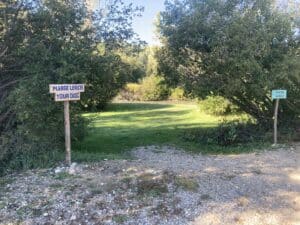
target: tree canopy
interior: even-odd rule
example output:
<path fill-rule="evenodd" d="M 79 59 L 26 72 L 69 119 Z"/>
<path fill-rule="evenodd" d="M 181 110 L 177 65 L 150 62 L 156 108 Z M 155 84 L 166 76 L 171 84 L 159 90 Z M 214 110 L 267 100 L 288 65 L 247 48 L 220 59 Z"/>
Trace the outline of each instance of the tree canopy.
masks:
<path fill-rule="evenodd" d="M 288 100 L 283 102 L 281 109 L 285 111 L 284 118 L 292 120 L 299 117 L 300 75 L 300 42 L 298 17 L 295 13 L 291 16 L 290 12 L 284 12 L 271 1 L 259 0 L 202 0 L 198 1 L 190 0 L 175 1 L 167 1 L 166 10 L 162 12 L 158 28 L 164 46 L 157 56 L 159 60 L 159 69 L 170 84 L 176 85 L 180 84 L 185 87 L 186 91 L 191 92 L 195 96 L 202 98 L 209 95 L 221 95 L 236 104 L 244 111 L 256 118 L 260 123 L 269 124 L 273 114 L 273 104 L 271 96 L 271 89 L 287 89 L 289 94 Z"/>
<path fill-rule="evenodd" d="M 85 1 L 71 0 L 46 0 L 35 1 L 7 0 L 0 3 L 0 18 L 1 22 L 0 35 L 0 120 L 0 161 L 2 166 L 11 163 L 12 159 L 16 161 L 17 167 L 32 166 L 29 161 L 33 158 L 39 157 L 39 152 L 46 152 L 51 154 L 62 146 L 63 140 L 63 121 L 62 104 L 56 104 L 49 93 L 49 83 L 86 83 L 86 90 L 80 102 L 72 105 L 72 125 L 77 126 L 83 126 L 83 121 L 79 115 L 80 111 L 102 108 L 107 102 L 117 94 L 119 89 L 128 81 L 130 65 L 122 61 L 115 51 L 131 43 L 139 43 L 131 27 L 131 20 L 141 12 L 142 8 L 124 4 L 121 0 L 116 0 L 109 6 L 105 15 L 100 12 L 93 13 L 86 8 Z M 82 137 L 84 128 L 80 129 L 73 129 L 73 135 L 74 139 Z"/>

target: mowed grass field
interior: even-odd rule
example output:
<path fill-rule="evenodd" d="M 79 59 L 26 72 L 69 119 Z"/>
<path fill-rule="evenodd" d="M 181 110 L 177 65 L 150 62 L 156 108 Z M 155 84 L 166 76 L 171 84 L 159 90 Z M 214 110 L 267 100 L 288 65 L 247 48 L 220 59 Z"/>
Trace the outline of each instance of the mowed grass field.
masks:
<path fill-rule="evenodd" d="M 208 115 L 201 111 L 198 105 L 194 103 L 179 104 L 167 103 L 112 103 L 105 112 L 84 114 L 83 116 L 91 120 L 90 126 L 86 138 L 81 142 L 75 143 L 73 156 L 77 160 L 97 160 L 105 158 L 109 159 L 114 158 L 123 158 L 130 149 L 141 146 L 158 145 L 170 145 L 190 151 L 206 153 L 220 153 L 244 151 L 245 149 L 238 146 L 229 148 L 224 148 L 219 146 L 207 145 L 203 145 L 199 143 L 188 142 L 183 139 L 183 135 L 186 131 L 194 129 L 202 129 L 215 127 L 225 118 Z M 235 119 L 240 116 L 227 116 L 227 119 Z"/>

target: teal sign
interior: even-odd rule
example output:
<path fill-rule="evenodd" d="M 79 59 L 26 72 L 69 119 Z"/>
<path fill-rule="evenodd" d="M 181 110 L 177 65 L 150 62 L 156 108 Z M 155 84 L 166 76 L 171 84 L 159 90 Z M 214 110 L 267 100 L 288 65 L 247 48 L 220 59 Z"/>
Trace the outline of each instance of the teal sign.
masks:
<path fill-rule="evenodd" d="M 286 99 L 287 97 L 287 90 L 272 90 L 272 100 L 277 99 Z"/>

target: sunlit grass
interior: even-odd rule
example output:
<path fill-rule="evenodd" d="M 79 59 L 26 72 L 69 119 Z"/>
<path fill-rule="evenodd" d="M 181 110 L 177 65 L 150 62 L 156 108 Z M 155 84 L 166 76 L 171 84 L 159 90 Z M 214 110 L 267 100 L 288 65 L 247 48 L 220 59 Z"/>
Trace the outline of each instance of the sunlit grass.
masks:
<path fill-rule="evenodd" d="M 170 104 L 164 103 L 160 104 L 132 103 L 115 103 L 110 105 L 106 112 L 84 114 L 83 116 L 92 120 L 87 137 L 81 142 L 75 144 L 75 155 L 79 160 L 83 160 L 87 157 L 95 159 L 120 157 L 123 153 L 135 147 L 151 145 L 174 145 L 187 150 L 203 152 L 214 152 L 223 151 L 221 146 L 204 146 L 199 144 L 186 142 L 182 138 L 182 133 L 187 130 L 191 129 L 216 127 L 221 121 L 222 117 L 211 116 L 201 112 L 196 104 Z M 239 151 L 239 147 L 231 149 L 225 149 L 225 151 Z M 226 119 L 234 119 L 241 116 L 230 116 Z"/>

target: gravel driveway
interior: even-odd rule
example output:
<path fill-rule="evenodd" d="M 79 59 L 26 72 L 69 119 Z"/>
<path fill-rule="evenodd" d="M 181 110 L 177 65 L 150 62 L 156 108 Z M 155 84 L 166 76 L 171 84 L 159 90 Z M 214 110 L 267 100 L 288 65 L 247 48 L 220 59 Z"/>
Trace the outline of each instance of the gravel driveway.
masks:
<path fill-rule="evenodd" d="M 55 169 L 30 171 L 20 174 L 14 174 L 3 178 L 0 184 L 0 224 L 115 224 L 150 225 L 154 224 L 171 225 L 181 224 L 194 225 L 300 225 L 300 147 L 287 148 L 248 154 L 211 156 L 190 154 L 170 147 L 162 147 L 150 146 L 138 148 L 132 151 L 133 160 L 104 161 L 96 164 L 82 165 L 77 165 L 71 174 Z"/>

